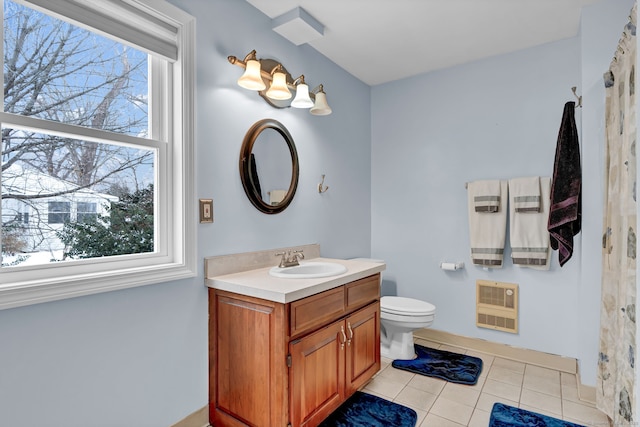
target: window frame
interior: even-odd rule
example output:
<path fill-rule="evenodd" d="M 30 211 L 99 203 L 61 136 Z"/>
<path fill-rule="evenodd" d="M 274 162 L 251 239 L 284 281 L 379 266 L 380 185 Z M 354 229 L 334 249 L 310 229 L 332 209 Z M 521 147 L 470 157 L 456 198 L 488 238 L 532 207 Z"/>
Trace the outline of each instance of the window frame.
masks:
<path fill-rule="evenodd" d="M 155 21 L 161 20 L 176 29 L 177 59 L 164 61 L 150 55 L 151 92 L 155 98 L 149 111 L 152 125 L 150 131 L 153 138 L 160 134 L 160 144 L 153 140 L 43 120 L 37 118 L 20 116 L 0 111 L 0 124 L 61 135 L 69 135 L 69 129 L 89 141 L 134 143 L 157 151 L 155 195 L 155 234 L 160 240 L 154 253 L 114 256 L 62 263 L 51 263 L 28 267 L 0 267 L 0 310 L 44 302 L 182 279 L 196 276 L 196 245 L 194 197 L 195 71 L 195 18 L 163 0 L 131 0 L 121 3 L 132 12 L 127 15 L 109 14 L 107 19 L 113 20 L 114 28 L 123 23 L 130 24 L 132 15 L 146 16 Z M 62 18 L 66 16 L 60 2 L 44 2 L 40 0 L 12 0 L 37 10 L 53 13 L 38 4 L 55 4 L 53 15 Z M 72 13 L 77 0 L 65 0 L 71 5 L 69 9 L 73 24 L 89 27 Z M 91 27 L 93 31 L 101 32 L 99 28 Z"/>

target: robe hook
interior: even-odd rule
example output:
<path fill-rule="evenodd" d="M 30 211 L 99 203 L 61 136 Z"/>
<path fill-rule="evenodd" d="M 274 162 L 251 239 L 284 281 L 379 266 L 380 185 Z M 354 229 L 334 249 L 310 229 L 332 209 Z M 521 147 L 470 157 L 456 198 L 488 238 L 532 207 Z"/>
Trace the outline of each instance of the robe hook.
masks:
<path fill-rule="evenodd" d="M 577 87 L 575 86 L 574 85 L 571 89 L 575 97 L 577 98 L 578 102 L 576 105 L 576 108 L 582 107 L 582 96 L 577 95 L 576 90 L 577 92 Z"/>
<path fill-rule="evenodd" d="M 328 186 L 324 186 L 325 176 L 325 174 L 322 174 L 321 177 L 322 181 L 318 185 L 318 191 L 319 193 L 323 193 L 327 191 L 329 188 Z"/>

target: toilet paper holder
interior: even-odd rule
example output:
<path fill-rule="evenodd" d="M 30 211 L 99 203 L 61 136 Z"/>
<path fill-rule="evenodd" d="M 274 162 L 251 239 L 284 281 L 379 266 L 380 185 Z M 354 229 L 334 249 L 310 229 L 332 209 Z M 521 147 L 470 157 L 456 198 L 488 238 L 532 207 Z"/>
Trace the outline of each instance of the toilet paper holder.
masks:
<path fill-rule="evenodd" d="M 441 262 L 440 264 L 440 268 L 447 271 L 453 271 L 461 269 L 465 268 L 464 267 L 464 262 L 459 262 L 455 263 L 449 262 Z"/>

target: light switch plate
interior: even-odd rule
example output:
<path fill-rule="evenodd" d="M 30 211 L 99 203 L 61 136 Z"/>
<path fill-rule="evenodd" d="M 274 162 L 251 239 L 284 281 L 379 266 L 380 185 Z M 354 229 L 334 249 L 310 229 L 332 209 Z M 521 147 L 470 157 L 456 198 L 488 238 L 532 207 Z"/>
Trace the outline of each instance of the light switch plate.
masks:
<path fill-rule="evenodd" d="M 199 211 L 200 223 L 213 223 L 213 203 L 212 199 L 199 199 Z"/>

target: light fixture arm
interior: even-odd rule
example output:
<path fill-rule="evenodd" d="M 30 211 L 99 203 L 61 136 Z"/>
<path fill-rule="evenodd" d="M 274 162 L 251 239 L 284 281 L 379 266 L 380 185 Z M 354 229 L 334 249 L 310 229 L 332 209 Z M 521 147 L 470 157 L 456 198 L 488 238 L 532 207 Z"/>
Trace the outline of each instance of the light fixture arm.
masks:
<path fill-rule="evenodd" d="M 294 79 L 293 83 L 293 86 L 297 86 L 299 84 L 306 84 L 306 83 L 304 79 L 304 75 L 300 75 L 298 78 Z"/>
<path fill-rule="evenodd" d="M 282 72 L 284 73 L 282 65 L 279 63 L 271 70 L 270 75 L 272 76 L 277 72 Z"/>
<path fill-rule="evenodd" d="M 257 56 L 256 58 L 257 53 L 255 49 L 254 49 L 246 55 L 243 62 L 244 62 L 245 66 L 246 66 L 247 61 L 252 60 L 257 60 Z"/>

